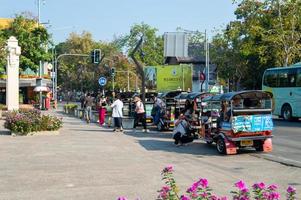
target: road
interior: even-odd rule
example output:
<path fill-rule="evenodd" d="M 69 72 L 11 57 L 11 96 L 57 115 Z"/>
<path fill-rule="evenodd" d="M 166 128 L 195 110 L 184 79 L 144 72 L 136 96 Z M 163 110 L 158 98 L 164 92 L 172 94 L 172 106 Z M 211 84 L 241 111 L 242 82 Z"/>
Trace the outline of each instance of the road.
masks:
<path fill-rule="evenodd" d="M 268 159 L 288 165 L 296 166 L 301 168 L 301 121 L 295 122 L 287 122 L 281 119 L 274 119 L 274 123 L 275 127 L 273 133 L 274 136 L 273 141 L 273 152 L 268 154 L 258 154 L 255 156 L 257 156 Z"/>
<path fill-rule="evenodd" d="M 222 156 L 217 153 L 214 145 L 208 145 L 199 139 L 185 147 L 176 147 L 171 139 L 170 133 L 160 133 L 156 132 L 144 133 L 140 132 L 134 133 L 130 130 L 126 130 L 123 134 L 119 133 L 113 133 L 111 129 L 102 128 L 94 124 L 87 124 L 80 120 L 59 113 L 58 115 L 64 117 L 64 125 L 60 135 L 50 136 L 12 137 L 3 133 L 0 137 L 0 199 L 12 200 L 19 199 L 50 199 L 84 199 L 97 199 L 114 200 L 120 195 L 126 196 L 133 200 L 139 197 L 144 200 L 156 199 L 156 191 L 164 184 L 161 180 L 160 171 L 165 165 L 172 164 L 175 169 L 175 177 L 182 192 L 200 177 L 208 179 L 210 185 L 217 194 L 229 196 L 235 182 L 242 179 L 250 186 L 256 182 L 263 181 L 268 184 L 277 183 L 283 198 L 287 185 L 293 185 L 301 192 L 301 168 L 284 165 L 280 163 L 260 158 L 269 154 L 260 154 L 253 151 L 244 151 L 237 155 L 229 156 Z M 275 135 L 281 135 L 282 130 L 286 131 L 292 129 L 290 142 L 296 141 L 294 135 L 296 128 L 291 123 L 289 129 L 279 122 L 279 129 L 276 123 Z M 285 142 L 285 138 L 275 137 L 274 155 L 281 155 L 281 142 Z M 293 152 L 294 147 L 288 149 Z M 284 144 L 283 151 L 287 148 Z"/>

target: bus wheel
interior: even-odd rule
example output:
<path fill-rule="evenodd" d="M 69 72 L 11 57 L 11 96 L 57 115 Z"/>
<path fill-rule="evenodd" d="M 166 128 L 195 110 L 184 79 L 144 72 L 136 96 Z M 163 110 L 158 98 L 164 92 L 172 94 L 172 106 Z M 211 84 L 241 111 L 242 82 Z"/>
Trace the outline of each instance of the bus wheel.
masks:
<path fill-rule="evenodd" d="M 216 147 L 217 151 L 221 154 L 226 154 L 226 147 L 224 139 L 221 137 L 219 137 L 216 142 Z"/>
<path fill-rule="evenodd" d="M 284 120 L 289 121 L 293 120 L 292 119 L 292 110 L 290 106 L 291 105 L 285 104 L 282 108 L 282 115 L 284 119 Z"/>

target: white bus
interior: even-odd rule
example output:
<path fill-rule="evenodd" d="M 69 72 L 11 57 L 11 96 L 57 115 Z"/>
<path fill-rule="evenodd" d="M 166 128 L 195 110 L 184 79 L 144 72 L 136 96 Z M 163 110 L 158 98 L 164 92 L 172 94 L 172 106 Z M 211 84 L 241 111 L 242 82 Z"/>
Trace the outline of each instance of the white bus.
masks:
<path fill-rule="evenodd" d="M 263 76 L 262 83 L 262 90 L 267 91 L 273 93 L 273 100 L 274 106 L 273 104 L 274 109 L 273 114 L 283 118 L 288 121 L 300 118 L 301 116 L 301 63 L 297 63 L 288 67 L 270 68 L 265 71 Z"/>

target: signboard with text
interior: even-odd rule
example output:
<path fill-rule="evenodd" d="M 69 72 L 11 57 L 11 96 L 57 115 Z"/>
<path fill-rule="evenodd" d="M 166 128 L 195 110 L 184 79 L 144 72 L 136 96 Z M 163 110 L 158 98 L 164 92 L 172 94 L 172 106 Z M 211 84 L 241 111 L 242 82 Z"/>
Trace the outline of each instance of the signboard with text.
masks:
<path fill-rule="evenodd" d="M 232 128 L 235 133 L 238 132 L 254 132 L 272 130 L 273 128 L 273 126 L 272 115 L 245 115 L 243 116 L 234 116 L 232 122 Z"/>
<path fill-rule="evenodd" d="M 146 88 L 149 90 L 155 90 L 158 92 L 162 92 L 175 90 L 180 89 L 187 91 L 192 89 L 192 66 L 190 65 L 167 65 L 165 66 L 148 66 L 144 68 L 146 83 Z"/>

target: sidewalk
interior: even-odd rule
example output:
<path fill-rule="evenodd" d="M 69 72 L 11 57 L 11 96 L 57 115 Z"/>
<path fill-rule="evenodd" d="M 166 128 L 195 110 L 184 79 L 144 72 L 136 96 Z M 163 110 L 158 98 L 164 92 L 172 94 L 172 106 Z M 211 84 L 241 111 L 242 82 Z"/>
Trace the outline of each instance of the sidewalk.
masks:
<path fill-rule="evenodd" d="M 217 154 L 213 145 L 209 146 L 199 140 L 185 147 L 174 147 L 170 134 L 163 133 L 133 133 L 129 131 L 122 133 L 113 133 L 112 130 L 99 127 L 95 124 L 88 124 L 78 119 L 66 116 L 60 112 L 54 114 L 63 117 L 64 125 L 59 136 L 40 136 L 14 137 L 6 135 L 0 135 L 0 199 L 11 200 L 20 199 L 45 200 L 64 199 L 89 200 L 93 199 L 113 200 L 120 196 L 126 196 L 133 200 L 139 197 L 144 200 L 151 200 L 156 199 L 158 190 L 164 185 L 160 175 L 162 168 L 171 163 L 175 169 L 175 176 L 182 191 L 186 190 L 190 185 L 200 177 L 207 178 L 214 191 L 221 195 L 229 195 L 229 191 L 233 188 L 233 183 L 243 178 L 249 184 L 259 181 L 265 181 L 269 183 L 277 183 L 283 192 L 288 183 L 301 183 L 301 169 L 284 166 L 280 164 L 253 157 L 248 154 L 243 154 L 235 156 L 221 156 Z M 264 168 L 261 174 L 257 173 Z M 301 189 L 297 184 L 297 189 Z"/>

